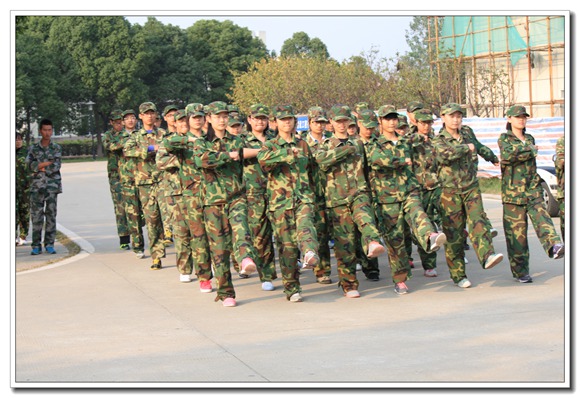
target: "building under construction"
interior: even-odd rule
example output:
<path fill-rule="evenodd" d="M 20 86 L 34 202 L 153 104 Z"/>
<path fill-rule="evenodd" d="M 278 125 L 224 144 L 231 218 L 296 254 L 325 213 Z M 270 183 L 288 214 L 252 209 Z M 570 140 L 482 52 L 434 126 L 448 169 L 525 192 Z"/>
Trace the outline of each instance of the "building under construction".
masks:
<path fill-rule="evenodd" d="M 531 117 L 547 117 L 564 116 L 564 103 L 566 82 L 566 40 L 569 29 L 569 15 L 529 16 L 432 16 L 428 17 L 428 43 L 431 71 L 440 87 L 448 87 L 451 91 L 447 98 L 440 98 L 440 103 L 451 101 L 463 103 L 469 116 L 492 117 L 503 117 L 507 108 L 513 104 L 525 105 Z"/>

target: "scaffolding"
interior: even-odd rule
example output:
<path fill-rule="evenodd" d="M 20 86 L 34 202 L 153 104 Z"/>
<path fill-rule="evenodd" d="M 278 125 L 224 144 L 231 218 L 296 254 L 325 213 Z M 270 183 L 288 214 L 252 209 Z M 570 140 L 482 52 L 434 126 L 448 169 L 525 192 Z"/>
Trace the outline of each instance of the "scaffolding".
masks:
<path fill-rule="evenodd" d="M 561 15 L 548 16 L 427 16 L 429 59 L 433 81 L 438 81 L 439 87 L 448 86 L 455 102 L 463 104 L 469 116 L 494 117 L 504 117 L 506 108 L 516 103 L 527 106 L 528 112 L 532 117 L 545 117 L 564 116 L 565 74 L 565 17 Z M 439 97 L 440 104 L 451 99 Z"/>

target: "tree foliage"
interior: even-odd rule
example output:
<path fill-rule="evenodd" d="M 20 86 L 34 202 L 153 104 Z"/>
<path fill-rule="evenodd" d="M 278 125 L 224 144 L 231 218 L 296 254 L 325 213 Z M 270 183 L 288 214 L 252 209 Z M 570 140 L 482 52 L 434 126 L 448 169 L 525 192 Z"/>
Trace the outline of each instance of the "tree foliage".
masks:
<path fill-rule="evenodd" d="M 310 58 L 329 59 L 330 57 L 327 47 L 319 38 L 311 38 L 304 32 L 295 32 L 293 36 L 284 42 L 280 52 L 281 57 L 303 57 Z"/>

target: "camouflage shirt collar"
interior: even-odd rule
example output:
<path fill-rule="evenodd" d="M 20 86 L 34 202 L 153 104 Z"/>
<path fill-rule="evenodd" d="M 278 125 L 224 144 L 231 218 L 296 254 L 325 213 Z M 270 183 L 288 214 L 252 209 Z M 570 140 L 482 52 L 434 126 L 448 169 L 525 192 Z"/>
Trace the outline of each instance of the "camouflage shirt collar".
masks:
<path fill-rule="evenodd" d="M 297 138 L 293 135 L 292 134 L 292 139 L 289 141 L 287 141 L 279 135 L 276 137 L 277 143 L 281 146 L 283 146 L 291 144 L 297 145 Z"/>

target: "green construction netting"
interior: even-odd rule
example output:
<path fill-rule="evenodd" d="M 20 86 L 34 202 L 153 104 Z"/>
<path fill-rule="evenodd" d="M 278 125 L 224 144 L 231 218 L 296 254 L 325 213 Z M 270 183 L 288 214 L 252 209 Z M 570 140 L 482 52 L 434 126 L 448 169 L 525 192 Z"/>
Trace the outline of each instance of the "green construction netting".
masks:
<path fill-rule="evenodd" d="M 524 29 L 518 30 L 515 26 L 512 17 L 508 16 L 446 16 L 443 22 L 440 41 L 440 48 L 449 49 L 455 58 L 476 56 L 481 54 L 498 53 L 509 51 L 512 65 L 516 64 L 518 60 L 526 55 L 527 49 L 525 33 Z M 529 16 L 530 47 L 545 45 L 549 43 L 563 43 L 565 35 L 564 24 L 565 19 L 561 16 L 550 18 L 548 30 L 548 19 L 544 16 Z M 449 57 L 449 53 L 441 52 L 441 57 Z"/>

